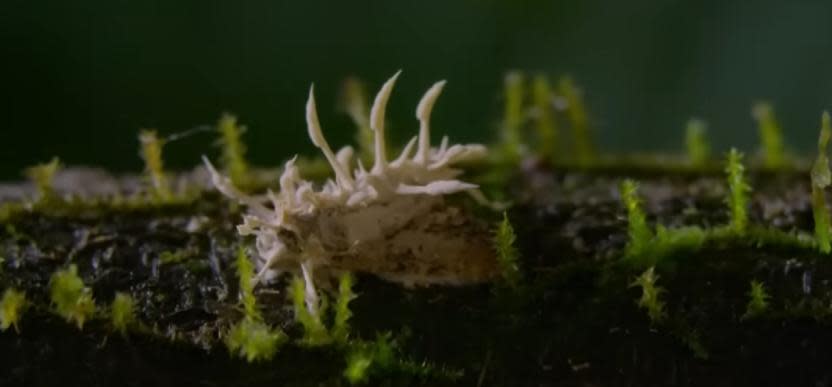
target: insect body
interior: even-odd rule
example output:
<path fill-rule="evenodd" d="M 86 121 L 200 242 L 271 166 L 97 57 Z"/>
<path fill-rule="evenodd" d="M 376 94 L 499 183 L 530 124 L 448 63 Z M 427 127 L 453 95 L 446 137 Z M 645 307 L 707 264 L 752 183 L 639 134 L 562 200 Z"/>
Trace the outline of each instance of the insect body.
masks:
<path fill-rule="evenodd" d="M 334 153 L 323 136 L 317 115 L 313 87 L 310 91 L 306 107 L 306 118 L 309 137 L 330 164 L 335 176 L 316 191 L 311 182 L 302 179 L 293 159 L 286 163 L 280 179 L 280 193 L 267 192 L 271 207 L 260 200 L 239 191 L 205 159 L 214 184 L 222 193 L 246 206 L 248 211 L 238 229 L 240 235 L 255 235 L 259 261 L 258 281 L 269 278 L 283 271 L 301 271 L 306 282 L 307 304 L 312 310 L 317 303 L 316 278 L 345 270 L 370 273 L 408 286 L 438 284 L 464 284 L 488 281 L 496 276 L 497 271 L 486 228 L 460 209 L 445 202 L 444 196 L 464 191 L 483 203 L 484 199 L 476 185 L 457 180 L 462 171 L 451 167 L 460 162 L 484 157 L 487 149 L 481 145 L 449 145 L 446 136 L 438 148 L 430 148 L 430 116 L 434 103 L 445 85 L 445 81 L 437 82 L 427 91 L 417 107 L 416 116 L 420 123 L 419 135 L 411 139 L 397 158 L 391 161 L 387 160 L 384 130 L 384 118 L 386 105 L 399 72 L 383 85 L 376 97 L 371 112 L 371 126 L 374 136 L 374 163 L 368 171 L 359 160 L 353 163 L 353 149 L 347 146 Z"/>

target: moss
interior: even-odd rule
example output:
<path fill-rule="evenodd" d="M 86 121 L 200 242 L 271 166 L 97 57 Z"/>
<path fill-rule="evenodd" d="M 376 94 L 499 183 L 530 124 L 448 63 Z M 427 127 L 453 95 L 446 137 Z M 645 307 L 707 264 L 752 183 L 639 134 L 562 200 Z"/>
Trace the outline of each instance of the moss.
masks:
<path fill-rule="evenodd" d="M 354 282 L 353 276 L 347 272 L 340 277 L 339 284 L 339 293 L 335 303 L 334 312 L 334 319 L 331 331 L 332 337 L 337 343 L 346 343 L 349 338 L 349 333 L 350 329 L 349 322 L 352 316 L 352 312 L 349 308 L 349 304 L 356 296 L 352 289 Z"/>
<path fill-rule="evenodd" d="M 245 316 L 252 319 L 262 319 L 256 305 L 256 299 L 253 291 L 254 287 L 253 281 L 254 269 L 252 262 L 246 253 L 244 246 L 237 249 L 237 255 L 236 262 L 239 287 L 239 294 L 240 300 L 243 305 Z"/>
<path fill-rule="evenodd" d="M 139 135 L 139 139 L 141 147 L 140 152 L 142 158 L 145 164 L 145 171 L 146 177 L 150 184 L 150 191 L 154 199 L 158 202 L 168 202 L 173 198 L 164 170 L 162 154 L 162 149 L 165 141 L 159 138 L 155 130 L 142 130 Z"/>
<path fill-rule="evenodd" d="M 55 176 L 62 166 L 57 156 L 47 163 L 40 164 L 30 167 L 25 170 L 25 174 L 35 186 L 37 194 L 35 204 L 40 208 L 48 207 L 56 202 L 60 200 L 54 189 L 53 181 Z"/>
<path fill-rule="evenodd" d="M 635 181 L 628 179 L 623 181 L 620 187 L 620 195 L 627 212 L 628 232 L 629 237 L 625 255 L 632 256 L 641 254 L 646 248 L 653 236 L 646 222 L 646 216 L 641 207 L 641 200 L 637 194 L 638 186 Z"/>
<path fill-rule="evenodd" d="M 180 249 L 173 251 L 163 251 L 159 256 L 159 261 L 160 265 L 171 265 L 183 262 L 188 259 L 189 255 L 187 249 Z"/>
<path fill-rule="evenodd" d="M 558 92 L 565 102 L 567 115 L 572 131 L 576 160 L 580 166 L 584 166 L 591 165 L 596 159 L 594 143 L 589 125 L 588 114 L 582 97 L 581 92 L 570 77 L 564 77 L 559 80 Z"/>
<path fill-rule="evenodd" d="M 343 375 L 351 384 L 364 383 L 368 381 L 372 373 L 377 373 L 389 370 L 396 360 L 394 344 L 391 339 L 392 335 L 389 332 L 377 335 L 376 341 L 370 342 L 356 342 L 347 353 L 346 360 L 346 366 L 344 370 Z"/>
<path fill-rule="evenodd" d="M 498 225 L 494 233 L 493 242 L 497 257 L 497 261 L 501 272 L 501 277 L 505 284 L 512 288 L 517 288 L 521 282 L 522 276 L 519 266 L 519 253 L 515 245 L 516 235 L 506 213 L 504 211 L 502 220 Z"/>
<path fill-rule="evenodd" d="M 690 119 L 686 126 L 685 141 L 687 153 L 687 157 L 690 164 L 694 166 L 700 167 L 705 165 L 710 157 L 710 145 L 706 137 L 706 124 L 704 121 L 697 119 Z"/>
<path fill-rule="evenodd" d="M 554 98 L 548 78 L 544 75 L 540 74 L 533 79 L 532 88 L 532 94 L 535 117 L 535 127 L 537 134 L 537 144 L 536 151 L 539 156 L 547 160 L 552 161 L 556 156 L 556 152 L 558 145 L 558 136 L 556 123 L 554 114 L 553 103 Z"/>
<path fill-rule="evenodd" d="M 785 155 L 781 128 L 774 115 L 773 109 L 770 103 L 766 102 L 757 102 L 752 108 L 752 115 L 757 122 L 761 142 L 764 166 L 768 168 L 778 168 L 783 166 L 785 159 Z"/>
<path fill-rule="evenodd" d="M 127 334 L 128 329 L 136 323 L 135 308 L 135 302 L 129 294 L 117 292 L 111 305 L 110 316 L 113 329 L 123 335 Z"/>
<path fill-rule="evenodd" d="M 750 281 L 750 287 L 748 293 L 749 300 L 746 306 L 746 310 L 744 314 L 741 318 L 741 320 L 745 320 L 761 316 L 763 314 L 768 310 L 770 297 L 763 283 L 755 280 Z"/>
<path fill-rule="evenodd" d="M 830 117 L 828 112 L 823 112 L 821 128 L 818 143 L 818 155 L 811 170 L 812 197 L 812 202 L 815 237 L 818 245 L 818 249 L 823 253 L 829 253 L 832 249 L 830 242 L 830 223 L 828 210 L 826 204 L 826 199 L 825 188 L 832 184 L 832 175 L 829 168 L 829 161 L 827 155 L 827 147 L 832 131 L 832 127 L 830 127 Z"/>
<path fill-rule="evenodd" d="M 350 117 L 356 128 L 355 140 L 358 145 L 358 154 L 361 159 L 367 162 L 371 161 L 374 154 L 374 139 L 373 132 L 370 126 L 370 109 L 368 103 L 368 98 L 365 86 L 358 78 L 350 77 L 344 80 L 341 90 L 339 100 L 339 108 Z"/>
<path fill-rule="evenodd" d="M 321 346 L 331 343 L 332 339 L 322 320 L 322 316 L 326 309 L 326 304 L 324 299 L 321 306 L 315 308 L 316 313 L 313 314 L 307 307 L 305 299 L 305 286 L 303 280 L 299 278 L 294 278 L 290 286 L 290 295 L 293 306 L 296 321 L 301 324 L 304 334 L 301 342 L 305 345 L 312 346 Z"/>
<path fill-rule="evenodd" d="M 506 74 L 504 81 L 504 114 L 502 126 L 502 142 L 501 151 L 506 161 L 510 163 L 516 162 L 520 159 L 522 152 L 522 143 L 523 105 L 525 92 L 525 82 L 524 75 L 518 71 L 514 71 Z"/>
<path fill-rule="evenodd" d="M 235 186 L 239 188 L 245 188 L 250 186 L 249 169 L 245 156 L 246 148 L 241 139 L 242 135 L 245 131 L 245 127 L 238 125 L 236 116 L 226 113 L 222 115 L 217 124 L 217 129 L 220 135 L 219 142 L 222 150 L 221 157 L 221 164 Z"/>
<path fill-rule="evenodd" d="M 83 329 L 84 323 L 92 317 L 95 311 L 95 306 L 90 287 L 86 287 L 77 273 L 77 267 L 73 264 L 67 268 L 56 272 L 52 276 L 50 282 L 50 292 L 51 300 L 58 314 L 69 322 L 74 322 L 79 329 Z"/>
<path fill-rule="evenodd" d="M 28 305 L 25 292 L 17 291 L 16 289 L 10 288 L 5 291 L 2 298 L 0 301 L 0 330 L 5 331 L 10 327 L 14 327 L 15 331 L 19 333 L 19 322 Z"/>
<path fill-rule="evenodd" d="M 637 287 L 641 288 L 642 293 L 637 303 L 639 307 L 645 309 L 650 320 L 654 324 L 662 322 L 666 317 L 665 304 L 660 298 L 661 294 L 664 293 L 664 289 L 656 285 L 659 276 L 654 273 L 654 268 L 652 267 L 645 271 L 628 286 L 633 287 Z"/>
<path fill-rule="evenodd" d="M 244 318 L 230 329 L 225 337 L 225 343 L 230 352 L 244 358 L 249 362 L 264 361 L 272 359 L 281 345 L 287 341 L 286 335 L 281 331 L 272 329 L 262 321 L 249 318 Z"/>
<path fill-rule="evenodd" d="M 745 168 L 742 162 L 743 154 L 733 148 L 729 152 L 725 169 L 726 177 L 729 190 L 729 194 L 727 201 L 731 215 L 730 224 L 731 230 L 739 235 L 743 235 L 746 231 L 748 224 L 748 217 L 747 213 L 748 203 L 748 194 L 751 190 L 745 179 Z"/>

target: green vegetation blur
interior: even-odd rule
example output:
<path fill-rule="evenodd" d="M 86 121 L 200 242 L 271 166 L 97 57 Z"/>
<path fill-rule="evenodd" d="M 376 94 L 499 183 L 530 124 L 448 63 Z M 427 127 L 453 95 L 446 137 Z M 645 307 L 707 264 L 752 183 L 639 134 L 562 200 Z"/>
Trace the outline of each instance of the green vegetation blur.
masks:
<path fill-rule="evenodd" d="M 789 148 L 809 155 L 814 149 L 820 111 L 832 108 L 832 2 L 821 0 L 781 1 L 498 1 L 494 0 L 348 1 L 165 1 L 91 0 L 83 2 L 32 2 L 6 1 L 0 14 L 0 110 L 0 180 L 20 179 L 23 168 L 59 156 L 65 165 L 92 164 L 118 171 L 142 171 L 137 135 L 140 129 L 153 128 L 163 136 L 215 123 L 223 112 L 233 112 L 248 129 L 244 138 L 254 165 L 275 165 L 295 153 L 314 154 L 305 129 L 303 108 L 309 85 L 315 82 L 322 125 L 331 144 L 336 147 L 353 140 L 355 130 L 347 115 L 336 110 L 338 92 L 345 76 L 363 78 L 371 94 L 398 69 L 405 70 L 390 101 L 388 119 L 395 139 L 401 141 L 418 131 L 414 111 L 421 94 L 437 79 L 449 80 L 434 112 L 434 129 L 459 140 L 488 142 L 495 137 L 502 113 L 501 88 L 505 71 L 515 69 L 552 76 L 571 75 L 583 90 L 601 151 L 682 151 L 685 124 L 693 115 L 706 121 L 715 150 L 722 153 L 732 145 L 752 154 L 757 145 L 757 130 L 750 111 L 755 100 L 772 101 Z M 175 170 L 196 165 L 201 154 L 218 157 L 214 133 L 198 133 L 165 146 L 166 165 Z"/>

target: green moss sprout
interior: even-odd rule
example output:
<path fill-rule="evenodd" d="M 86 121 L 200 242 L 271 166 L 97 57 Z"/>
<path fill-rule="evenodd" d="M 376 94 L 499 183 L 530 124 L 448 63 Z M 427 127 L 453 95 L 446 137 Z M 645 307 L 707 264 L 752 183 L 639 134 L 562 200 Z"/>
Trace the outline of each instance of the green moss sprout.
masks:
<path fill-rule="evenodd" d="M 743 235 L 746 231 L 748 223 L 747 207 L 749 202 L 748 198 L 751 188 L 747 183 L 745 179 L 745 168 L 742 162 L 743 155 L 733 147 L 728 154 L 727 163 L 725 170 L 729 191 L 729 196 L 727 200 L 731 214 L 730 229 L 738 235 Z"/>
<path fill-rule="evenodd" d="M 641 288 L 642 293 L 640 298 L 637 303 L 639 307 L 645 309 L 649 318 L 653 324 L 661 323 L 666 317 L 665 304 L 660 298 L 661 294 L 664 293 L 664 289 L 656 285 L 659 276 L 654 271 L 654 266 L 646 270 L 629 285 L 631 287 L 637 287 Z"/>
<path fill-rule="evenodd" d="M 494 234 L 493 242 L 497 255 L 497 259 L 501 272 L 502 280 L 511 288 L 517 288 L 521 282 L 522 276 L 519 266 L 519 253 L 515 245 L 516 239 L 516 235 L 514 229 L 509 220 L 506 212 L 504 212 L 502 221 L 498 225 Z"/>
<path fill-rule="evenodd" d="M 95 305 L 91 289 L 85 286 L 82 280 L 78 275 L 76 265 L 72 264 L 68 268 L 57 271 L 52 276 L 50 282 L 50 292 L 51 300 L 58 314 L 69 322 L 73 322 L 77 325 L 78 329 L 83 329 L 84 323 L 92 317 L 95 311 Z"/>
<path fill-rule="evenodd" d="M 150 182 L 151 192 L 155 201 L 160 202 L 169 202 L 173 198 L 164 170 L 162 151 L 165 141 L 159 138 L 155 130 L 142 130 L 139 135 L 139 139 L 141 147 L 140 152 L 141 156 L 144 161 L 146 178 Z"/>
<path fill-rule="evenodd" d="M 40 164 L 30 167 L 25 170 L 25 174 L 32 182 L 35 186 L 37 194 L 35 204 L 41 206 L 48 206 L 55 203 L 59 199 L 55 191 L 53 182 L 55 176 L 61 167 L 60 160 L 56 157 L 49 162 Z"/>
<path fill-rule="evenodd" d="M 378 334 L 375 341 L 369 342 L 359 342 L 355 343 L 347 354 L 346 359 L 346 366 L 342 375 L 352 384 L 366 383 L 373 372 L 378 373 L 392 368 L 396 362 L 396 351 L 395 344 L 390 333 L 386 333 Z"/>
<path fill-rule="evenodd" d="M 532 86 L 532 96 L 535 114 L 535 126 L 538 140 L 537 153 L 543 158 L 550 161 L 555 157 L 558 144 L 558 136 L 556 123 L 553 106 L 553 95 L 549 81 L 545 75 L 539 74 L 533 79 Z"/>
<path fill-rule="evenodd" d="M 374 153 L 374 141 L 373 132 L 370 125 L 370 109 L 368 103 L 368 97 L 365 86 L 357 77 L 348 77 L 344 82 L 342 86 L 339 101 L 339 109 L 348 115 L 353 122 L 356 128 L 356 133 L 355 140 L 358 146 L 358 154 L 361 159 L 365 161 L 371 161 Z"/>
<path fill-rule="evenodd" d="M 294 278 L 290 286 L 290 295 L 293 306 L 296 321 L 301 324 L 304 332 L 302 343 L 309 346 L 321 346 L 331 343 L 332 339 L 327 329 L 322 320 L 322 316 L 326 310 L 326 299 L 322 296 L 320 300 L 320 305 L 314 305 L 314 313 L 309 310 L 306 303 L 306 288 L 302 278 Z"/>
<path fill-rule="evenodd" d="M 506 159 L 510 162 L 515 162 L 519 160 L 522 152 L 522 139 L 523 107 L 525 92 L 525 82 L 524 75 L 518 71 L 513 71 L 506 74 L 504 81 L 504 120 L 502 125 L 503 143 L 503 153 Z"/>
<path fill-rule="evenodd" d="M 566 111 L 571 127 L 573 136 L 575 155 L 579 165 L 586 166 L 595 161 L 595 151 L 586 108 L 580 91 L 571 77 L 564 77 L 559 80 L 558 92 L 566 104 Z"/>
<path fill-rule="evenodd" d="M 217 129 L 220 135 L 220 144 L 222 149 L 221 160 L 224 169 L 235 186 L 244 188 L 248 186 L 250 182 L 248 173 L 249 169 L 248 164 L 245 158 L 246 147 L 241 138 L 246 129 L 245 127 L 239 125 L 235 116 L 227 113 L 222 115 L 217 124 Z"/>
<path fill-rule="evenodd" d="M 111 314 L 110 316 L 113 329 L 123 335 L 127 334 L 128 329 L 136 323 L 135 308 L 135 302 L 129 294 L 118 292 L 117 291 L 111 305 Z"/>
<path fill-rule="evenodd" d="M 2 299 L 0 302 L 0 331 L 6 331 L 9 327 L 13 327 L 15 331 L 19 333 L 19 322 L 28 305 L 25 293 L 9 287 L 4 293 Z"/>
<path fill-rule="evenodd" d="M 785 155 L 781 128 L 775 117 L 773 109 L 770 103 L 766 102 L 756 102 L 752 108 L 752 115 L 757 122 L 762 149 L 764 165 L 768 168 L 777 168 L 782 166 L 785 160 Z"/>
<path fill-rule="evenodd" d="M 354 283 L 354 278 L 351 274 L 347 272 L 340 277 L 339 282 L 339 293 L 335 303 L 334 312 L 334 319 L 332 329 L 332 336 L 335 341 L 341 343 L 346 343 L 349 338 L 349 332 L 350 330 L 349 321 L 352 316 L 352 312 L 349 308 L 349 303 L 357 297 L 352 290 Z"/>
<path fill-rule="evenodd" d="M 699 119 L 694 118 L 689 120 L 686 126 L 686 131 L 685 140 L 688 160 L 691 165 L 701 167 L 705 165 L 710 157 L 710 145 L 706 137 L 707 126 L 705 122 Z"/>
<path fill-rule="evenodd" d="M 754 318 L 759 316 L 766 312 L 769 307 L 769 301 L 770 297 L 763 283 L 755 280 L 750 281 L 750 287 L 748 293 L 749 300 L 746 306 L 746 313 L 740 318 L 743 320 Z"/>
<path fill-rule="evenodd" d="M 815 238 L 817 242 L 819 250 L 823 253 L 829 253 L 832 249 L 830 245 L 830 226 L 829 213 L 826 204 L 826 197 L 825 190 L 832 182 L 832 175 L 829 168 L 829 160 L 827 154 L 827 147 L 832 131 L 832 126 L 830 126 L 830 116 L 828 112 L 824 112 L 822 116 L 822 121 L 818 144 L 818 155 L 811 170 L 812 201 L 813 213 L 815 228 Z"/>
<path fill-rule="evenodd" d="M 626 255 L 632 256 L 642 253 L 651 241 L 653 235 L 648 226 L 646 220 L 646 216 L 641 207 L 641 200 L 638 196 L 638 186 L 635 181 L 628 179 L 622 182 L 620 189 L 621 197 L 627 211 L 628 229 L 629 241 L 627 245 L 627 250 Z"/>
<path fill-rule="evenodd" d="M 239 283 L 239 289 L 240 301 L 243 306 L 244 318 L 232 327 L 227 333 L 224 341 L 230 352 L 244 358 L 249 362 L 271 360 L 281 345 L 287 340 L 287 336 L 279 329 L 274 329 L 265 323 L 257 307 L 252 278 L 254 274 L 254 269 L 244 247 L 240 247 L 237 252 L 236 266 Z"/>

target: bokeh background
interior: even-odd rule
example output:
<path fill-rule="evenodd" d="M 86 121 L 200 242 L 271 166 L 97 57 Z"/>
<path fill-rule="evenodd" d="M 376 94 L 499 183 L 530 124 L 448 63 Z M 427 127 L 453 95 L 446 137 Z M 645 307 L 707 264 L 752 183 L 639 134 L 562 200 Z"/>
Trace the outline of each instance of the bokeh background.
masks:
<path fill-rule="evenodd" d="M 58 156 L 67 164 L 95 164 L 119 171 L 140 171 L 136 135 L 139 128 L 155 128 L 165 135 L 212 123 L 225 111 L 234 112 L 249 129 L 246 135 L 250 159 L 260 165 L 275 165 L 291 154 L 314 152 L 304 133 L 303 108 L 309 84 L 315 81 L 322 124 L 333 147 L 351 141 L 353 128 L 348 118 L 335 110 L 337 93 L 343 78 L 353 74 L 365 80 L 372 91 L 398 69 L 405 69 L 391 102 L 388 117 L 399 140 L 417 129 L 413 111 L 422 92 L 436 79 L 450 81 L 435 110 L 434 127 L 460 140 L 487 141 L 494 137 L 501 112 L 501 87 L 504 71 L 513 69 L 573 76 L 583 88 L 602 150 L 679 150 L 685 121 L 693 115 L 707 119 L 715 148 L 722 151 L 732 144 L 751 151 L 757 140 L 749 105 L 758 98 L 773 101 L 791 149 L 811 153 L 821 110 L 832 108 L 832 2 L 827 0 L 761 1 L 528 1 L 465 0 L 373 1 L 198 1 L 100 0 L 52 2 L 6 0 L 0 7 L 0 107 L 0 180 L 17 179 L 23 167 Z M 212 135 L 200 134 L 169 144 L 165 157 L 172 168 L 192 167 L 203 153 L 216 154 Z"/>

